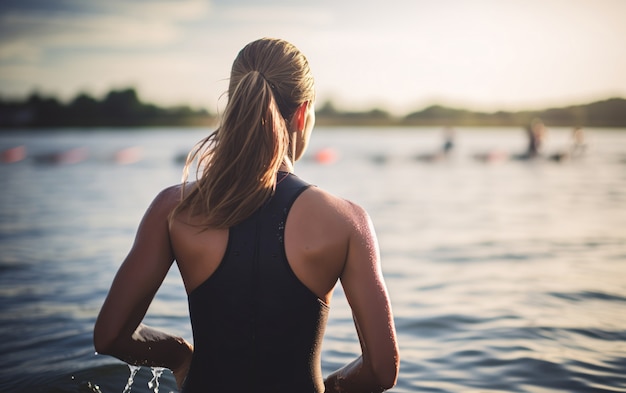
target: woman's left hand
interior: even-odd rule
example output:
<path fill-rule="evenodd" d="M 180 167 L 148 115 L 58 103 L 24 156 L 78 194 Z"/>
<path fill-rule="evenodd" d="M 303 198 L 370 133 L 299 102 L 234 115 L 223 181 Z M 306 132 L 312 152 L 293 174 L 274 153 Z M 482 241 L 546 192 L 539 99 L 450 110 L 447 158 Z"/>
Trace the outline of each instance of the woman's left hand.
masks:
<path fill-rule="evenodd" d="M 171 369 L 175 378 L 178 390 L 181 392 L 184 381 L 188 374 L 191 363 L 193 352 L 193 346 L 188 344 L 190 351 L 181 365 L 175 369 Z"/>

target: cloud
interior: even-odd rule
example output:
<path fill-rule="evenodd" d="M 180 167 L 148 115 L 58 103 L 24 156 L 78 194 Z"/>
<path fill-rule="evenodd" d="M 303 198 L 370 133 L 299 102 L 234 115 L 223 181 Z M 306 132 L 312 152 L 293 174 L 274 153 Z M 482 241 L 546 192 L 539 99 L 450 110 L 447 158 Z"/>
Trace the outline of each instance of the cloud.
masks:
<path fill-rule="evenodd" d="M 4 43 L 0 43 L 0 62 L 5 62 L 18 61 L 30 63 L 38 61 L 40 58 L 41 51 L 35 46 L 23 41 L 16 40 Z"/>
<path fill-rule="evenodd" d="M 223 8 L 220 13 L 220 17 L 229 22 L 246 24 L 250 23 L 254 24 L 265 25 L 277 23 L 282 25 L 287 24 L 326 25 L 330 23 L 337 22 L 332 9 L 317 6 L 289 4 L 287 5 L 266 5 L 236 5 Z"/>
<path fill-rule="evenodd" d="M 319 97 L 340 98 L 340 105 L 365 108 L 373 103 L 385 103 L 394 108 L 425 101 L 427 97 L 442 97 L 444 101 L 459 100 L 497 108 L 550 100 L 554 101 L 626 90 L 622 71 L 626 65 L 626 57 L 621 41 L 626 31 L 620 17 L 626 10 L 626 2 L 617 0 L 545 0 L 541 1 L 513 0 L 506 2 L 494 0 L 457 1 L 389 0 L 382 5 L 351 1 L 267 0 L 262 6 L 253 0 L 132 0 L 85 1 L 81 0 L 4 0 L 0 12 L 0 93 L 24 96 L 35 87 L 68 97 L 83 89 L 100 93 L 108 87 L 134 84 L 146 99 L 165 103 L 189 99 L 192 104 L 213 101 L 224 91 L 214 86 L 227 77 L 232 61 L 243 45 L 262 36 L 282 37 L 298 46 L 308 58 L 314 72 Z"/>
<path fill-rule="evenodd" d="M 18 62 L 31 62 L 36 61 L 59 50 L 104 50 L 153 49 L 175 44 L 185 37 L 185 29 L 182 23 L 206 18 L 210 13 L 210 3 L 202 0 L 185 0 L 176 2 L 160 1 L 148 1 L 128 2 L 117 0 L 111 0 L 104 2 L 85 2 L 77 1 L 61 1 L 57 8 L 43 8 L 39 9 L 17 8 L 5 10 L 0 17 L 0 60 Z"/>
<path fill-rule="evenodd" d="M 109 1 L 99 2 L 94 6 L 96 10 L 107 12 L 113 14 L 122 14 L 141 19 L 150 19 L 176 21 L 185 21 L 196 20 L 207 17 L 210 13 L 212 7 L 210 1 L 204 0 L 175 0 L 177 1 L 157 0 L 129 1 L 124 0 L 107 0 Z"/>

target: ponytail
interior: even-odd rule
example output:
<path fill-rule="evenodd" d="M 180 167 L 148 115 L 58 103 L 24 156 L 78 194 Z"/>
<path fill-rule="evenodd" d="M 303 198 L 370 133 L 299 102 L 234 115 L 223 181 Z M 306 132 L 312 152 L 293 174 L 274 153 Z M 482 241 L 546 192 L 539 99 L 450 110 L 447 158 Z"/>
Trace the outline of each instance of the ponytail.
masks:
<path fill-rule="evenodd" d="M 225 229 L 238 224 L 259 209 L 271 196 L 275 189 L 277 172 L 287 157 L 290 146 L 290 138 L 287 122 L 301 103 L 313 98 L 313 80 L 305 58 L 293 45 L 281 40 L 261 39 L 250 44 L 241 50 L 233 65 L 229 88 L 229 99 L 220 126 L 206 138 L 198 143 L 188 156 L 183 175 L 183 193 L 182 200 L 172 213 L 170 219 L 184 211 L 189 217 L 201 218 L 193 221 L 205 228 Z M 188 193 L 185 188 L 190 166 L 196 161 L 196 181 Z"/>
<path fill-rule="evenodd" d="M 190 216 L 201 214 L 204 218 L 201 225 L 214 228 L 227 228 L 240 222 L 261 207 L 272 194 L 275 187 L 276 174 L 288 151 L 289 143 L 289 136 L 286 123 L 279 111 L 269 82 L 257 71 L 252 71 L 243 77 L 232 93 L 223 117 L 222 125 L 212 134 L 198 145 L 190 155 L 186 164 L 186 173 L 191 162 L 197 159 L 197 169 L 204 174 L 198 179 L 194 188 L 183 200 L 173 214 L 188 207 Z"/>

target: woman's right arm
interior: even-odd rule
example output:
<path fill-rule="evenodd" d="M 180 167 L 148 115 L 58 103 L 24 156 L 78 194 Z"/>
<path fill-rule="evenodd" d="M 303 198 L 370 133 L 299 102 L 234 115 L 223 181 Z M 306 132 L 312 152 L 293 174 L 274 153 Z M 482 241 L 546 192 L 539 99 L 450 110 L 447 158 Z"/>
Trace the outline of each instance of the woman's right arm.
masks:
<path fill-rule="evenodd" d="M 378 244 L 372 223 L 366 212 L 360 206 L 352 205 L 354 222 L 344 269 L 340 279 L 351 308 L 362 351 L 362 355 L 347 365 L 331 374 L 325 381 L 326 392 L 356 393 L 369 392 L 381 392 L 395 386 L 399 368 L 399 354 L 391 306 L 381 269 Z"/>
<path fill-rule="evenodd" d="M 158 195 L 146 212 L 139 226 L 132 248 L 117 272 L 94 326 L 94 343 L 96 352 L 113 356 L 131 364 L 155 367 L 167 367 L 173 371 L 179 388 L 187 372 L 193 352 L 193 346 L 182 338 L 145 325 L 141 323 L 152 300 L 171 267 L 174 257 L 170 241 L 168 226 L 168 214 L 178 201 L 179 191 L 174 188 L 169 188 Z"/>

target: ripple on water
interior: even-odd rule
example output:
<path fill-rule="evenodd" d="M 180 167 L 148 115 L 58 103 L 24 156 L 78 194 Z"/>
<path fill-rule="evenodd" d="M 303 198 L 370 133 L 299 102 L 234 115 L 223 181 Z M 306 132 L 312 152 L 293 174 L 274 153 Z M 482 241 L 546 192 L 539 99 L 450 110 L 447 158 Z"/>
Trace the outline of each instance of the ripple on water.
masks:
<path fill-rule="evenodd" d="M 570 301 L 578 302 L 582 302 L 592 300 L 597 300 L 615 302 L 619 302 L 626 303 L 626 298 L 625 296 L 596 291 L 582 291 L 578 292 L 557 292 L 549 293 L 550 296 L 552 296 Z"/>
<path fill-rule="evenodd" d="M 515 315 L 502 314 L 490 318 L 458 313 L 452 314 L 433 315 L 429 317 L 401 317 L 396 320 L 402 351 L 401 371 L 403 375 L 413 382 L 399 383 L 399 391 L 412 391 L 454 392 L 467 390 L 515 392 L 567 391 L 577 392 L 590 391 L 614 391 L 617 386 L 626 387 L 626 357 L 626 330 L 620 329 L 568 326 L 533 325 L 528 319 Z M 606 299 L 604 294 L 588 294 L 582 296 Z M 622 301 L 609 296 L 611 300 Z"/>

